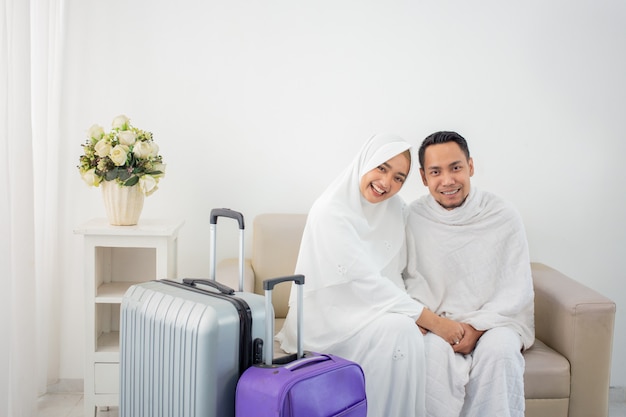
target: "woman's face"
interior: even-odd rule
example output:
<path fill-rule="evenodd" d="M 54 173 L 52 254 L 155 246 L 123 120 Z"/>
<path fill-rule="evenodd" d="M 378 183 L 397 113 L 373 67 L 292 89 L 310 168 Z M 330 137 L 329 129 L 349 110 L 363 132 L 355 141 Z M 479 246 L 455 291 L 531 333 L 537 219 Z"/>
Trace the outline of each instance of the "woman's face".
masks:
<path fill-rule="evenodd" d="M 360 188 L 361 193 L 366 200 L 372 204 L 379 203 L 395 195 L 401 188 L 409 172 L 410 167 L 410 163 L 405 155 L 399 154 L 373 169 L 368 172 L 361 177 Z"/>

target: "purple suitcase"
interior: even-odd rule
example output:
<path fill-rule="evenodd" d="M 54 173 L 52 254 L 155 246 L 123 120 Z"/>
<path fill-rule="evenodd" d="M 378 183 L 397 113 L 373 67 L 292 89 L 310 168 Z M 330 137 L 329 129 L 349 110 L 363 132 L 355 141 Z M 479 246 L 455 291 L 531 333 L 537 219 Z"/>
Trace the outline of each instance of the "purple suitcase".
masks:
<path fill-rule="evenodd" d="M 360 366 L 356 363 L 334 355 L 302 351 L 302 310 L 304 275 L 293 276 L 273 279 L 264 281 L 266 312 L 266 328 L 263 364 L 252 366 L 243 373 L 237 384 L 235 411 L 237 417 L 366 417 L 367 409 L 364 374 Z M 293 361 L 283 364 L 273 364 L 273 312 L 271 299 L 273 287 L 283 281 L 294 281 L 298 288 L 297 335 L 298 352 Z"/>

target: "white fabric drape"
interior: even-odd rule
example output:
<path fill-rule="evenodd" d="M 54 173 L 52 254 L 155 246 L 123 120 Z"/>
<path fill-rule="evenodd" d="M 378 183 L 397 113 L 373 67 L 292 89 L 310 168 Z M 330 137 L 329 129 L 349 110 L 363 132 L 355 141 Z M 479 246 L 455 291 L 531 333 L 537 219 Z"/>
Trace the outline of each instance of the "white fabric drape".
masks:
<path fill-rule="evenodd" d="M 517 332 L 521 337 L 526 350 L 534 343 L 534 296 L 528 247 L 523 221 L 517 210 L 508 202 L 490 193 L 472 187 L 471 192 L 462 206 L 454 210 L 446 210 L 429 194 L 411 203 L 407 230 L 408 264 L 404 275 L 407 291 L 435 313 L 457 321 L 467 323 L 479 330 L 488 330 L 495 327 L 507 327 Z"/>
<path fill-rule="evenodd" d="M 402 266 L 397 266 L 404 246 L 404 201 L 397 195 L 376 204 L 369 203 L 362 195 L 359 187 L 361 179 L 366 173 L 388 160 L 410 148 L 410 144 L 397 136 L 385 134 L 375 135 L 366 142 L 355 159 L 315 202 L 309 212 L 301 243 L 295 272 L 306 275 L 307 281 L 304 287 L 304 315 L 303 326 L 306 336 L 304 340 L 305 349 L 318 352 L 325 352 L 332 346 L 347 340 L 376 318 L 386 313 L 399 313 L 418 318 L 423 308 L 395 283 L 399 279 Z M 290 309 L 283 328 L 277 336 L 283 349 L 289 352 L 295 352 L 295 285 L 290 296 Z"/>
<path fill-rule="evenodd" d="M 33 146 L 34 174 L 34 202 L 36 289 L 38 332 L 38 388 L 40 393 L 46 392 L 47 384 L 58 379 L 61 311 L 58 281 L 53 278 L 61 275 L 60 250 L 63 246 L 61 242 L 59 225 L 61 221 L 59 198 L 61 194 L 60 167 L 59 155 L 63 147 L 60 140 L 60 110 L 62 83 L 61 70 L 63 51 L 63 30 L 64 2 L 60 0 L 31 0 L 31 52 L 32 62 L 31 66 Z"/>
<path fill-rule="evenodd" d="M 0 332 L 2 336 L 0 344 L 0 416 L 35 416 L 37 391 L 36 378 L 36 338 L 34 250 L 34 202 L 30 91 L 30 9 L 29 2 L 5 0 L 0 3 L 0 141 L 1 145 L 0 168 L 0 183 L 2 198 L 0 217 L 2 228 L 0 235 L 1 249 Z"/>
<path fill-rule="evenodd" d="M 0 268 L 0 391 L 0 417 L 36 416 L 38 393 L 45 392 L 50 377 L 48 331 L 53 328 L 53 293 L 50 288 L 55 269 L 49 260 L 54 256 L 48 249 L 55 247 L 56 201 L 50 198 L 58 187 L 55 144 L 56 136 L 49 133 L 58 131 L 53 120 L 57 120 L 59 78 L 56 71 L 60 54 L 59 42 L 61 1 L 0 0 Z"/>

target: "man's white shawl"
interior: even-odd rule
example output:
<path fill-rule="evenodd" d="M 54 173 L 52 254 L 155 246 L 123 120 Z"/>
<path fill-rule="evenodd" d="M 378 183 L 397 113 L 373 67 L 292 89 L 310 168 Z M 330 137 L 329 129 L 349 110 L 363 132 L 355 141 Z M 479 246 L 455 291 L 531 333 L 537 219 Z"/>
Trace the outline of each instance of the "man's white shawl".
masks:
<path fill-rule="evenodd" d="M 408 266 L 404 274 L 405 284 L 409 293 L 435 313 L 460 322 L 465 322 L 480 330 L 504 326 L 519 332 L 525 349 L 534 343 L 534 296 L 527 241 L 522 219 L 514 207 L 495 195 L 472 188 L 467 200 L 461 207 L 449 211 L 440 206 L 430 194 L 422 197 L 410 204 L 407 225 Z"/>
<path fill-rule="evenodd" d="M 303 308 L 304 312 L 303 332 L 304 348 L 313 351 L 322 351 L 351 337 L 374 319 L 387 312 L 396 312 L 418 318 L 423 307 L 409 296 L 403 288 L 401 274 L 405 262 L 404 244 L 405 204 L 398 195 L 376 204 L 370 203 L 361 196 L 360 187 L 361 176 L 409 148 L 410 144 L 394 135 L 375 135 L 364 145 L 356 158 L 316 201 L 309 212 L 294 273 L 305 275 Z M 290 308 L 284 325 L 277 338 L 286 352 L 296 351 L 296 301 L 294 285 L 290 299 Z"/>

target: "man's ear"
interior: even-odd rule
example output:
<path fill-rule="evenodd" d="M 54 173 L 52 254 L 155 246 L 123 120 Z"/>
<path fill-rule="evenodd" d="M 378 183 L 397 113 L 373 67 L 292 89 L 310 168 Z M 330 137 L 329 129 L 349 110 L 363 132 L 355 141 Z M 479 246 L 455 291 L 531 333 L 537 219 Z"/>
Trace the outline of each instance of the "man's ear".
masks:
<path fill-rule="evenodd" d="M 424 186 L 428 186 L 426 178 L 424 169 L 422 168 L 420 168 L 420 175 L 422 179 L 423 184 Z"/>
<path fill-rule="evenodd" d="M 474 173 L 474 171 L 473 158 L 470 157 L 468 161 L 469 168 L 470 170 L 470 177 L 472 177 Z"/>

